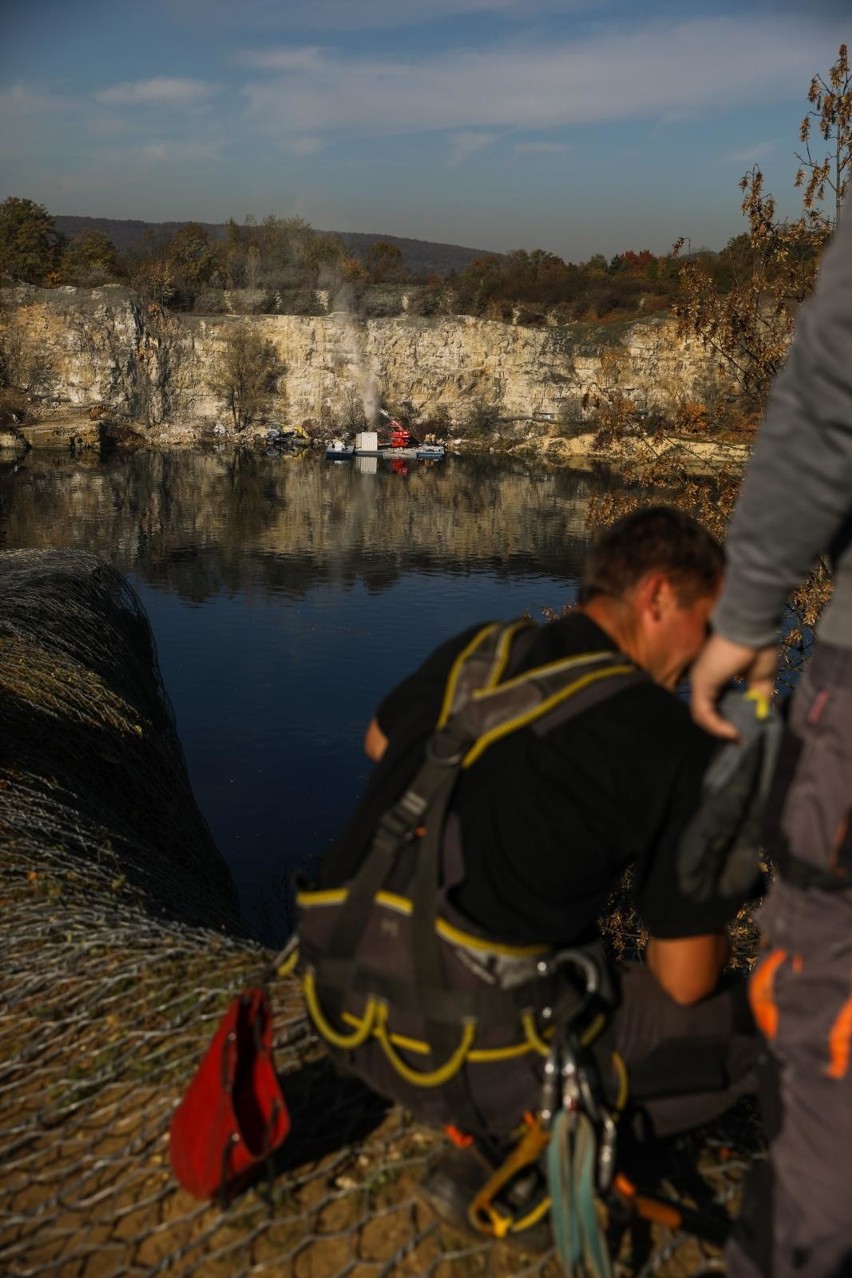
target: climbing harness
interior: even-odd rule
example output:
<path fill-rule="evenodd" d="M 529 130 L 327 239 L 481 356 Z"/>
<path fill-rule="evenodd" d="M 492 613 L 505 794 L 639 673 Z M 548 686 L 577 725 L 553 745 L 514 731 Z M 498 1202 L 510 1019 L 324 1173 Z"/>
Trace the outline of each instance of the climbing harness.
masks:
<path fill-rule="evenodd" d="M 525 726 L 541 734 L 645 675 L 619 653 L 587 653 L 505 677 L 514 656 L 535 634 L 532 623 L 523 621 L 509 625 L 490 624 L 478 632 L 457 659 L 449 675 L 436 730 L 426 745 L 423 763 L 401 797 L 381 818 L 368 853 L 353 880 L 341 889 L 298 892 L 300 951 L 306 1002 L 311 1019 L 333 1055 L 430 1121 L 459 1121 L 472 1132 L 488 1128 L 470 1094 L 471 1072 L 496 1063 L 503 1068 L 531 1054 L 547 1057 L 553 1024 L 571 1015 L 579 1001 L 574 974 L 547 946 L 509 946 L 475 934 L 451 909 L 440 888 L 449 802 L 459 776 L 497 742 Z"/>
<path fill-rule="evenodd" d="M 586 1044 L 601 1031 L 611 993 L 601 982 L 606 962 L 591 949 L 558 951 L 544 945 L 511 946 L 478 934 L 453 908 L 442 885 L 448 863 L 464 864 L 459 823 L 447 813 L 458 778 L 500 740 L 523 727 L 541 735 L 647 676 L 619 652 L 586 653 L 513 674 L 536 631 L 531 622 L 481 628 L 457 659 L 448 678 L 436 729 L 426 745 L 421 766 L 401 797 L 382 815 L 367 854 L 352 881 L 340 888 L 298 891 L 300 961 L 307 1012 L 335 1060 L 437 1127 L 451 1122 L 480 1137 L 505 1127 L 532 1084 L 531 1061 L 550 1062 L 566 1025 Z M 527 1227 L 548 1210 L 549 1201 L 539 1204 L 529 1221 L 505 1213 L 499 1193 L 517 1169 L 540 1158 L 550 1132 L 536 1121 L 525 1129 L 518 1147 L 471 1204 L 471 1224 L 494 1235 Z"/>

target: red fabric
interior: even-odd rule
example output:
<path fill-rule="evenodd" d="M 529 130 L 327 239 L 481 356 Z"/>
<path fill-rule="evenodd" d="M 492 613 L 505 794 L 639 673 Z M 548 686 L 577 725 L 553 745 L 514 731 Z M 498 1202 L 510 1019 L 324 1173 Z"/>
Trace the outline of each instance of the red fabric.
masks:
<path fill-rule="evenodd" d="M 248 1183 L 264 1161 L 285 1139 L 290 1129 L 289 1115 L 276 1073 L 271 1051 L 272 1029 L 268 997 L 263 989 L 248 989 L 232 1001 L 183 1098 L 172 1117 L 170 1129 L 170 1159 L 176 1179 L 190 1194 L 204 1199 L 222 1195 L 226 1196 Z"/>

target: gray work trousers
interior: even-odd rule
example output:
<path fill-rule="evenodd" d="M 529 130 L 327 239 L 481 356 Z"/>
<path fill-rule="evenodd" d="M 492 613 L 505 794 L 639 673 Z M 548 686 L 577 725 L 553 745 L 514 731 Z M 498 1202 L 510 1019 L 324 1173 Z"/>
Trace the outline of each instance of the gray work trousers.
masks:
<path fill-rule="evenodd" d="M 815 869 L 829 873 L 831 880 L 809 882 L 800 869 L 775 880 L 760 916 L 765 947 L 750 981 L 750 998 L 755 1017 L 771 1049 L 769 1071 L 760 1090 L 771 1151 L 768 1167 L 757 1171 L 748 1190 L 746 1209 L 736 1238 L 726 1256 L 729 1278 L 837 1278 L 852 1274 L 852 1069 L 852 754 L 852 650 L 820 645 L 795 695 L 779 766 L 781 785 L 774 808 L 780 847 Z M 850 887 L 827 891 L 825 883 L 843 884 L 849 875 Z"/>
<path fill-rule="evenodd" d="M 632 963 L 619 968 L 620 1002 L 601 1041 L 602 1053 L 616 1049 L 629 1069 L 631 1105 L 643 1111 L 648 1127 L 661 1138 L 710 1122 L 733 1106 L 740 1097 L 756 1090 L 755 1067 L 761 1045 L 747 1001 L 745 979 L 739 975 L 724 979 L 713 993 L 692 1006 L 679 1005 L 664 992 L 645 963 Z"/>

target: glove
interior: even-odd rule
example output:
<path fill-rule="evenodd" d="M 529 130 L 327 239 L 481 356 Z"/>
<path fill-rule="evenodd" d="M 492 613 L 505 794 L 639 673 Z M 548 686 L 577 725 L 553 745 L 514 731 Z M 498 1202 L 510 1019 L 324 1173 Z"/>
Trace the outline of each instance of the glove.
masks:
<path fill-rule="evenodd" d="M 762 818 L 780 740 L 782 724 L 778 713 L 761 695 L 735 690 L 724 693 L 719 706 L 720 713 L 737 728 L 741 739 L 722 743 L 705 772 L 700 805 L 682 835 L 676 858 L 680 891 L 699 904 L 716 898 L 747 900 L 754 893 L 760 878 L 760 854 Z"/>

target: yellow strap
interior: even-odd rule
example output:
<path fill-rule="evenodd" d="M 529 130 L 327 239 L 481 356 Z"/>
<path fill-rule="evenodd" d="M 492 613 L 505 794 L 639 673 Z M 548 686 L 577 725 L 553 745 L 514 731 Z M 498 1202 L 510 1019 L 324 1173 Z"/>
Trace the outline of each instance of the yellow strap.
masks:
<path fill-rule="evenodd" d="M 540 1155 L 548 1143 L 549 1133 L 542 1128 L 540 1121 L 536 1118 L 502 1165 L 496 1170 L 475 1195 L 468 1209 L 469 1222 L 479 1231 L 501 1238 L 509 1232 L 515 1232 L 520 1223 L 493 1204 L 493 1199 L 521 1169 L 537 1162 Z M 534 1210 L 522 1219 L 525 1227 L 534 1223 L 549 1208 L 549 1200 L 547 1205 L 538 1204 Z"/>
<path fill-rule="evenodd" d="M 298 946 L 296 946 L 287 958 L 276 970 L 276 976 L 280 978 L 286 977 L 292 973 L 298 964 L 299 956 Z"/>
<path fill-rule="evenodd" d="M 381 1003 L 374 1031 L 390 1063 L 403 1079 L 415 1086 L 429 1088 L 442 1086 L 459 1071 L 467 1056 L 475 1037 L 477 1023 L 473 1020 L 465 1021 L 461 1041 L 457 1049 L 445 1064 L 432 1071 L 421 1072 L 409 1067 L 396 1051 L 387 1028 L 387 1006 Z"/>
<path fill-rule="evenodd" d="M 515 1219 L 511 1225 L 510 1232 L 515 1233 L 522 1232 L 535 1224 L 547 1214 L 551 1211 L 552 1199 L 548 1194 L 526 1215 Z"/>
<path fill-rule="evenodd" d="M 370 997 L 365 1008 L 363 1018 L 351 1034 L 342 1034 L 332 1026 L 323 1013 L 318 1000 L 313 972 L 309 971 L 305 973 L 303 985 L 306 1004 L 312 1020 L 321 1036 L 338 1048 L 350 1050 L 362 1045 L 373 1031 L 377 1008 L 375 999 Z"/>
<path fill-rule="evenodd" d="M 744 700 L 755 702 L 755 711 L 756 717 L 759 721 L 763 721 L 769 716 L 771 705 L 770 700 L 766 695 L 755 689 L 750 689 L 744 695 Z"/>
<path fill-rule="evenodd" d="M 522 619 L 515 623 L 506 626 L 501 636 L 495 660 L 488 679 L 480 693 L 493 690 L 499 684 L 509 659 L 514 638 L 519 631 L 527 629 L 534 624 L 528 619 Z"/>
<path fill-rule="evenodd" d="M 548 1044 L 540 1038 L 541 1050 L 528 1036 L 519 1041 L 502 1047 L 490 1048 L 471 1048 L 467 1057 L 468 1063 L 491 1063 L 517 1058 L 533 1051 L 548 1051 Z M 431 1048 L 426 1041 L 388 1031 L 391 1044 L 407 1052 L 423 1055 L 430 1054 Z M 360 1026 L 361 1020 L 344 1011 L 341 1018 L 354 1026 Z"/>
<path fill-rule="evenodd" d="M 527 711 L 501 724 L 482 734 L 463 759 L 462 766 L 467 768 L 494 742 L 524 726 L 542 717 L 557 705 L 580 691 L 585 687 L 602 679 L 633 672 L 636 666 L 625 664 L 608 666 L 579 677 L 574 681 Z"/>
<path fill-rule="evenodd" d="M 550 1054 L 551 1046 L 539 1035 L 535 1022 L 535 1017 L 531 1011 L 528 1010 L 521 1013 L 521 1023 L 526 1035 L 527 1041 L 530 1046 L 542 1056 L 546 1057 Z"/>
<path fill-rule="evenodd" d="M 600 1012 L 593 1018 L 591 1022 L 578 1038 L 582 1047 L 588 1047 L 598 1036 L 606 1026 L 607 1022 L 607 1017 L 605 1013 Z"/>
<path fill-rule="evenodd" d="M 618 1051 L 612 1051 L 611 1061 L 619 1081 L 619 1091 L 613 1107 L 613 1114 L 616 1119 L 620 1116 L 626 1105 L 629 1093 L 629 1075 L 626 1063 Z"/>
<path fill-rule="evenodd" d="M 448 678 L 441 710 L 437 724 L 438 729 L 444 727 L 454 704 L 456 689 L 459 676 L 468 658 L 476 649 L 482 641 L 497 629 L 497 623 L 492 623 L 480 630 L 458 656 L 454 662 Z"/>

